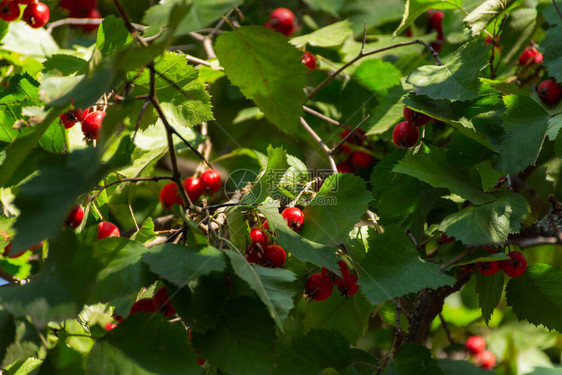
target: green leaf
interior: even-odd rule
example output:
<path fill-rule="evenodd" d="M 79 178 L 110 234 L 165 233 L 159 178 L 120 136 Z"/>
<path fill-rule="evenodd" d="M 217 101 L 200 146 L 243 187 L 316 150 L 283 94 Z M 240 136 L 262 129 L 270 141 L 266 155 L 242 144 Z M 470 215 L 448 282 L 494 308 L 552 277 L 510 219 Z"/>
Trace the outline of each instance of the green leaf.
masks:
<path fill-rule="evenodd" d="M 151 217 L 147 217 L 141 226 L 136 232 L 132 234 L 130 238 L 142 244 L 146 244 L 151 241 L 155 239 L 157 235 L 154 230 L 154 223 Z"/>
<path fill-rule="evenodd" d="M 562 331 L 562 322 L 560 318 L 562 315 L 562 271 L 555 267 L 545 264 L 534 264 L 529 266 L 524 274 L 509 281 L 506 290 L 507 303 L 511 306 L 517 317 L 522 320 L 526 320 L 535 325 L 542 325 L 547 328 Z"/>
<path fill-rule="evenodd" d="M 457 194 L 466 199 L 471 201 L 475 204 L 481 204 L 489 202 L 495 198 L 491 195 L 483 192 L 478 184 L 475 184 L 468 174 L 457 166 L 454 166 L 447 161 L 445 152 L 437 147 L 432 147 L 428 152 L 408 155 L 394 167 L 393 171 L 415 177 L 435 187 L 442 187 L 447 188 L 453 193 Z"/>
<path fill-rule="evenodd" d="M 454 9 L 456 8 L 462 10 L 462 0 L 407 0 L 402 20 L 398 28 L 394 31 L 393 36 L 395 37 L 402 33 L 420 16 L 430 9 Z"/>
<path fill-rule="evenodd" d="M 215 46 L 216 52 L 227 76 L 233 85 L 238 86 L 246 98 L 252 99 L 270 121 L 277 126 L 280 130 L 289 134 L 296 134 L 300 131 L 299 118 L 303 114 L 302 106 L 306 99 L 304 92 L 306 67 L 301 62 L 301 53 L 295 48 L 287 44 L 287 39 L 282 35 L 262 26 L 243 26 L 234 31 L 222 34 L 218 38 Z"/>
<path fill-rule="evenodd" d="M 143 313 L 138 313 L 128 317 L 114 329 L 101 339 L 97 341 L 87 359 L 87 373 L 94 375 L 138 374 L 142 375 L 157 374 L 161 375 L 194 374 L 200 374 L 202 370 L 197 363 L 197 356 L 192 348 L 188 344 L 188 334 L 185 328 L 179 322 L 170 323 L 159 315 L 150 315 Z"/>
<path fill-rule="evenodd" d="M 464 360 L 439 359 L 438 361 L 439 365 L 444 371 L 447 375 L 490 375 L 494 373 L 494 372 L 480 368 L 468 361 Z"/>
<path fill-rule="evenodd" d="M 544 63 L 550 76 L 554 77 L 557 82 L 562 82 L 562 27 L 552 27 L 547 30 L 546 35 L 540 44 L 540 50 L 542 51 L 544 58 Z"/>
<path fill-rule="evenodd" d="M 487 0 L 483 2 L 469 14 L 465 18 L 463 21 L 470 29 L 473 36 L 480 34 L 492 21 L 496 19 L 512 5 L 517 1 L 515 0 L 507 0 L 503 1 Z"/>
<path fill-rule="evenodd" d="M 283 322 L 288 316 L 294 305 L 293 298 L 296 292 L 292 284 L 296 279 L 296 275 L 289 270 L 269 268 L 249 264 L 241 254 L 232 250 L 227 250 L 226 254 L 229 258 L 235 273 L 250 286 L 269 310 L 270 314 L 277 324 L 279 329 L 283 330 Z"/>
<path fill-rule="evenodd" d="M 16 337 L 16 327 L 13 316 L 7 311 L 0 309 L 0 331 L 3 333 L 0 337 L 0 360 L 3 360 L 5 356 L 7 348 L 15 341 Z"/>
<path fill-rule="evenodd" d="M 499 140 L 499 155 L 495 162 L 494 167 L 500 171 L 508 173 L 518 173 L 530 165 L 535 163 L 538 157 L 544 140 L 548 125 L 548 114 L 541 106 L 528 96 L 522 96 L 511 95 L 503 97 L 507 108 L 506 112 L 502 115 L 503 125 L 505 129 L 505 135 Z"/>
<path fill-rule="evenodd" d="M 509 234 L 516 233 L 520 230 L 521 222 L 523 218 L 529 211 L 529 207 L 525 198 L 520 195 L 509 192 L 494 192 L 493 195 L 497 198 L 492 202 L 478 206 L 473 205 L 466 207 L 461 210 L 446 217 L 440 224 L 439 229 L 447 234 L 448 236 L 453 237 L 467 245 L 479 245 L 506 241 Z"/>
<path fill-rule="evenodd" d="M 369 90 L 386 92 L 386 90 L 399 85 L 403 74 L 391 63 L 372 59 L 374 60 L 367 60 L 360 64 L 355 70 L 353 74 L 354 79 L 356 79 L 358 83 Z M 384 80 L 380 78 L 384 76 Z"/>
<path fill-rule="evenodd" d="M 214 271 L 222 271 L 226 265 L 226 260 L 224 254 L 220 251 L 211 246 L 197 248 L 174 244 L 162 244 L 150 248 L 148 252 L 143 255 L 143 260 L 150 268 L 152 272 L 180 287 L 198 279 L 202 275 L 207 275 Z"/>
<path fill-rule="evenodd" d="M 402 15 L 404 7 L 402 3 L 394 0 L 377 0 L 376 6 L 374 6 L 371 0 L 348 0 L 343 2 L 343 8 L 340 13 L 343 17 L 347 18 L 351 21 L 353 29 L 355 35 L 361 35 L 364 29 L 365 23 L 367 30 L 376 29 L 386 23 L 399 21 Z"/>
<path fill-rule="evenodd" d="M 500 300 L 502 294 L 504 283 L 504 276 L 503 272 L 498 272 L 493 275 L 485 276 L 479 273 L 476 273 L 476 291 L 478 295 L 479 305 L 482 311 L 482 315 L 486 324 L 488 324 L 493 313 Z"/>
<path fill-rule="evenodd" d="M 305 47 L 307 44 L 316 47 L 334 47 L 342 44 L 346 39 L 351 37 L 352 35 L 351 23 L 347 20 L 343 20 L 324 27 L 310 33 L 296 37 L 291 39 L 289 42 L 299 48 Z"/>
<path fill-rule="evenodd" d="M 287 224 L 283 218 L 279 213 L 278 205 L 268 203 L 258 207 L 258 209 L 265 217 L 267 221 L 271 232 L 276 234 L 278 238 L 277 243 L 287 251 L 291 253 L 294 257 L 303 262 L 309 262 L 319 267 L 325 267 L 334 271 L 338 271 L 337 261 L 338 259 L 335 254 L 337 247 L 323 245 L 309 240 L 295 233 Z"/>
<path fill-rule="evenodd" d="M 59 52 L 59 48 L 50 33 L 47 32 L 46 28 L 30 28 L 25 22 L 13 22 L 10 23 L 8 32 L 2 40 L 2 49 L 19 53 L 19 54 L 35 58 L 42 61 L 50 55 L 55 54 Z"/>
<path fill-rule="evenodd" d="M 0 93 L 0 104 L 5 105 L 10 105 L 19 104 L 22 106 L 31 106 L 37 103 L 37 99 L 39 98 L 39 83 L 37 81 L 27 74 L 17 74 L 10 77 L 10 79 L 7 88 Z"/>
<path fill-rule="evenodd" d="M 280 172 L 287 170 L 287 157 L 285 152 L 282 147 L 274 148 L 270 145 L 267 149 L 268 156 L 267 157 L 267 165 L 264 172 L 260 176 L 258 180 L 254 183 L 251 191 L 243 198 L 242 203 L 245 204 L 255 204 L 263 202 L 269 195 L 274 193 L 284 174 Z"/>
<path fill-rule="evenodd" d="M 234 207 L 229 207 L 225 210 L 227 217 L 227 221 L 230 238 L 230 241 L 238 248 L 242 250 L 248 248 L 249 244 L 249 225 L 245 219 L 241 209 L 238 205 Z"/>
<path fill-rule="evenodd" d="M 88 62 L 85 60 L 79 57 L 67 54 L 56 54 L 48 57 L 48 59 L 43 63 L 45 71 L 56 70 L 60 71 L 62 75 L 66 76 L 74 74 L 84 74 L 88 67 Z"/>
<path fill-rule="evenodd" d="M 387 226 L 384 233 L 369 239 L 369 251 L 366 256 L 361 262 L 360 275 L 358 283 L 361 287 L 360 291 L 365 295 L 371 304 L 376 305 L 393 298 L 416 292 L 424 288 L 436 288 L 446 285 L 453 285 L 455 278 L 442 273 L 439 265 L 427 262 L 419 258 L 414 246 L 404 230 L 397 226 Z"/>
<path fill-rule="evenodd" d="M 516 63 L 524 49 L 528 46 L 537 28 L 541 26 L 537 24 L 537 10 L 534 8 L 517 8 L 509 12 L 509 16 L 505 22 L 501 34 L 501 58 L 506 67 L 511 67 Z"/>
<path fill-rule="evenodd" d="M 393 360 L 384 371 L 383 375 L 408 375 L 412 374 L 423 375 L 445 375 L 445 373 L 439 366 L 437 361 L 432 357 L 429 349 L 419 344 L 411 343 L 407 343 L 402 345 Z"/>
<path fill-rule="evenodd" d="M 421 67 L 413 71 L 407 78 L 407 82 L 413 85 L 417 95 L 426 95 L 433 99 L 447 99 L 451 101 L 463 101 L 473 99 L 477 97 L 481 83 L 478 77 L 478 73 L 488 65 L 488 54 L 489 46 L 484 45 L 482 41 L 478 40 L 474 40 L 463 45 L 455 51 L 450 60 L 444 66 L 426 65 Z"/>
<path fill-rule="evenodd" d="M 368 208 L 368 204 L 372 198 L 370 193 L 366 188 L 366 182 L 359 177 L 349 174 L 336 174 L 329 177 L 325 180 L 319 192 L 310 202 L 308 206 L 304 209 L 305 221 L 301 229 L 300 234 L 309 240 L 331 246 L 336 246 L 346 240 L 348 234 L 359 221 Z"/>
<path fill-rule="evenodd" d="M 321 374 L 323 369 L 328 368 L 332 368 L 343 373 L 346 368 L 352 362 L 350 350 L 348 342 L 342 334 L 327 330 L 315 329 L 310 331 L 304 336 L 295 337 L 290 343 L 281 349 L 278 355 L 277 364 L 275 375 L 300 375 Z"/>
<path fill-rule="evenodd" d="M 214 365 L 219 367 L 226 372 L 234 375 L 245 374 L 267 374 L 271 372 L 275 353 L 275 325 L 262 303 L 257 299 L 246 297 L 230 300 L 225 308 L 225 314 L 214 328 L 203 332 L 193 332 L 192 341 L 199 351 L 202 358 L 208 360 Z"/>
<path fill-rule="evenodd" d="M 96 42 L 97 48 L 101 51 L 104 56 L 110 55 L 124 48 L 128 45 L 133 42 L 133 38 L 125 26 L 123 18 L 117 18 L 112 14 L 108 14 L 98 28 Z"/>
<path fill-rule="evenodd" d="M 386 95 L 381 95 L 381 97 L 377 97 L 378 103 L 371 111 L 371 116 L 368 121 L 369 124 L 372 124 L 365 134 L 370 135 L 380 134 L 387 131 L 399 121 L 403 118 L 403 109 L 404 105 L 401 101 L 405 93 L 404 89 L 400 86 L 396 86 L 389 89 Z"/>

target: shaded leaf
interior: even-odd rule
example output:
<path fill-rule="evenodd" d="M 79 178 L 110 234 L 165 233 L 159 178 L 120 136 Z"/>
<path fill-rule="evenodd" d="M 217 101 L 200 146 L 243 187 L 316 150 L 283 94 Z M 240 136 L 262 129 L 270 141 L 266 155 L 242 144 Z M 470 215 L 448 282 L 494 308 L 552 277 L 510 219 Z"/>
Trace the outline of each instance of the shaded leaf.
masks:
<path fill-rule="evenodd" d="M 419 344 L 411 343 L 406 343 L 400 347 L 397 354 L 385 370 L 383 374 L 386 375 L 407 375 L 411 374 L 426 375 L 445 375 L 445 372 L 439 367 L 438 363 L 431 355 L 429 349 Z"/>
<path fill-rule="evenodd" d="M 402 20 L 398 28 L 394 31 L 393 36 L 395 37 L 402 33 L 420 16 L 430 9 L 462 9 L 462 0 L 407 0 Z"/>
<path fill-rule="evenodd" d="M 479 305 L 482 311 L 482 315 L 486 324 L 488 324 L 493 313 L 500 300 L 502 294 L 504 283 L 504 272 L 498 272 L 493 275 L 485 276 L 479 273 L 476 273 L 476 291 L 478 294 Z"/>
<path fill-rule="evenodd" d="M 347 20 L 337 22 L 314 31 L 308 34 L 302 35 L 291 39 L 289 42 L 299 48 L 306 46 L 307 44 L 316 47 L 332 47 L 340 45 L 348 38 L 352 35 L 351 23 Z"/>
<path fill-rule="evenodd" d="M 507 0 L 503 1 L 491 0 L 487 0 L 483 2 L 469 14 L 465 18 L 463 21 L 470 29 L 473 35 L 477 35 L 481 32 L 495 19 L 496 19 L 513 4 L 514 4 L 516 0 Z"/>
<path fill-rule="evenodd" d="M 117 18 L 112 14 L 108 14 L 103 20 L 98 29 L 96 42 L 97 48 L 101 51 L 103 55 L 110 55 L 123 48 L 133 42 L 133 38 L 125 26 L 125 21 L 121 18 Z"/>

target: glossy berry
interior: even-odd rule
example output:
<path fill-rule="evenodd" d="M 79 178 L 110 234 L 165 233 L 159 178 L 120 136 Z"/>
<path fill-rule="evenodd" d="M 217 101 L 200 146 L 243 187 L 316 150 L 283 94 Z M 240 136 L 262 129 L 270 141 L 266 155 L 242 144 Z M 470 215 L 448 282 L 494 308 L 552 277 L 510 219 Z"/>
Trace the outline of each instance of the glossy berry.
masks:
<path fill-rule="evenodd" d="M 84 111 L 78 108 L 75 109 L 67 112 L 60 115 L 60 120 L 66 129 L 73 127 L 77 122 L 79 122 L 83 121 L 86 116 L 87 116 L 89 112 L 88 108 Z"/>
<path fill-rule="evenodd" d="M 16 1 L 5 0 L 0 3 L 0 19 L 5 20 L 3 21 L 9 22 L 13 21 L 19 18 L 20 14 L 20 7 Z"/>
<path fill-rule="evenodd" d="M 287 36 L 289 36 L 295 32 L 297 28 L 295 24 L 295 17 L 294 13 L 290 10 L 286 8 L 278 8 L 273 10 L 268 21 L 264 26 L 270 28 Z"/>
<path fill-rule="evenodd" d="M 419 136 L 419 132 L 418 128 L 411 123 L 406 121 L 397 124 L 394 129 L 392 134 L 394 143 L 401 148 L 408 148 L 413 146 L 417 143 Z"/>
<path fill-rule="evenodd" d="M 491 351 L 485 350 L 475 355 L 475 361 L 477 365 L 485 369 L 490 369 L 494 367 L 496 363 L 496 359 L 494 354 Z"/>
<path fill-rule="evenodd" d="M 166 286 L 162 287 L 154 294 L 153 299 L 155 305 L 158 311 L 164 314 L 168 318 L 176 314 L 176 312 L 172 305 L 169 297 L 166 291 Z"/>
<path fill-rule="evenodd" d="M 48 21 L 50 16 L 50 12 L 48 6 L 42 2 L 38 2 L 27 5 L 24 11 L 23 15 L 23 19 L 30 27 L 35 28 L 39 28 L 45 25 Z"/>
<path fill-rule="evenodd" d="M 217 191 L 221 188 L 221 178 L 219 172 L 213 169 L 209 169 L 202 173 L 200 180 L 202 186 L 204 190 L 208 192 L 213 193 Z"/>
<path fill-rule="evenodd" d="M 32 4 L 36 2 L 38 0 L 16 0 L 17 3 L 22 4 Z"/>
<path fill-rule="evenodd" d="M 482 352 L 484 351 L 486 347 L 486 343 L 483 337 L 476 335 L 472 336 L 471 336 L 466 340 L 465 345 L 465 349 L 473 354 L 477 354 Z"/>
<path fill-rule="evenodd" d="M 141 312 L 147 313 L 151 313 L 156 312 L 157 309 L 155 304 L 152 298 L 145 298 L 137 301 L 132 305 L 130 309 L 129 314 L 133 314 Z"/>
<path fill-rule="evenodd" d="M 302 64 L 303 64 L 309 68 L 309 72 L 315 70 L 316 68 L 317 62 L 315 56 L 311 53 L 307 51 L 303 53 L 302 60 Z"/>
<path fill-rule="evenodd" d="M 336 285 L 342 296 L 350 297 L 357 293 L 359 286 L 357 285 L 358 277 L 350 272 L 346 262 L 341 259 L 338 263 L 339 267 L 342 277 L 337 276 L 335 281 Z"/>
<path fill-rule="evenodd" d="M 289 207 L 282 212 L 282 216 L 285 220 L 290 228 L 297 232 L 300 230 L 304 222 L 304 214 L 299 208 L 295 207 Z"/>
<path fill-rule="evenodd" d="M 99 223 L 98 228 L 98 239 L 103 239 L 109 237 L 120 237 L 120 232 L 117 226 L 114 223 L 104 221 Z"/>
<path fill-rule="evenodd" d="M 351 157 L 351 161 L 353 165 L 360 169 L 368 167 L 374 162 L 375 158 L 371 155 L 367 153 L 360 151 L 356 151 L 352 153 Z"/>
<path fill-rule="evenodd" d="M 501 267 L 505 274 L 511 277 L 518 277 L 522 275 L 525 271 L 527 267 L 527 262 L 525 257 L 522 252 L 516 251 L 512 251 L 507 254 L 511 259 L 509 260 L 505 260 L 501 261 Z"/>
<path fill-rule="evenodd" d="M 487 276 L 492 275 L 496 273 L 500 270 L 501 266 L 500 261 L 491 261 L 489 262 L 477 262 L 476 265 L 478 271 L 483 275 Z"/>
<path fill-rule="evenodd" d="M 404 107 L 403 111 L 403 115 L 406 121 L 414 124 L 414 126 L 421 126 L 425 125 L 429 122 L 430 122 L 432 118 L 424 114 L 415 111 L 407 107 Z"/>
<path fill-rule="evenodd" d="M 102 126 L 102 122 L 106 114 L 105 112 L 101 111 L 95 111 L 90 113 L 86 116 L 82 122 L 81 128 L 84 135 L 86 139 L 90 140 L 97 139 Z"/>
<path fill-rule="evenodd" d="M 537 92 L 539 96 L 544 103 L 551 104 L 556 104 L 561 100 L 562 96 L 562 86 L 553 80 L 545 80 L 540 83 L 537 87 Z"/>
<path fill-rule="evenodd" d="M 117 327 L 117 324 L 115 323 L 107 323 L 104 327 L 106 331 L 110 331 Z"/>
<path fill-rule="evenodd" d="M 267 234 L 261 229 L 256 227 L 252 227 L 250 233 L 250 237 L 251 241 L 255 243 L 260 243 L 264 249 L 267 245 L 269 240 Z"/>
<path fill-rule="evenodd" d="M 332 293 L 334 284 L 332 280 L 321 273 L 313 273 L 307 280 L 305 286 L 305 293 L 308 298 L 315 301 L 321 301 L 325 300 L 330 297 L 331 293 Z"/>
<path fill-rule="evenodd" d="M 541 64 L 543 60 L 543 55 L 533 46 L 528 46 L 523 52 L 520 56 L 518 61 L 522 65 Z"/>
<path fill-rule="evenodd" d="M 283 248 L 277 245 L 273 245 L 265 247 L 265 257 L 267 264 L 274 268 L 280 266 L 284 264 L 286 260 L 286 254 Z"/>
<path fill-rule="evenodd" d="M 65 221 L 65 225 L 72 228 L 76 228 L 81 224 L 84 217 L 84 212 L 81 206 L 79 205 L 75 205 L 71 210 L 67 216 L 66 220 Z"/>
<path fill-rule="evenodd" d="M 201 183 L 200 179 L 192 176 L 188 178 L 183 181 L 183 185 L 185 189 L 187 194 L 192 202 L 198 200 L 203 193 L 204 192 L 204 188 Z M 182 203 L 177 203 L 180 204 Z"/>
<path fill-rule="evenodd" d="M 170 209 L 175 204 L 179 205 L 183 205 L 183 202 L 179 193 L 177 186 L 175 182 L 170 182 L 165 185 L 162 188 L 159 195 L 159 200 L 166 208 Z"/>
<path fill-rule="evenodd" d="M 436 30 L 438 35 L 439 40 L 439 36 L 443 37 L 443 32 L 442 23 L 444 16 L 444 12 L 440 11 L 432 11 L 430 14 L 430 28 Z"/>

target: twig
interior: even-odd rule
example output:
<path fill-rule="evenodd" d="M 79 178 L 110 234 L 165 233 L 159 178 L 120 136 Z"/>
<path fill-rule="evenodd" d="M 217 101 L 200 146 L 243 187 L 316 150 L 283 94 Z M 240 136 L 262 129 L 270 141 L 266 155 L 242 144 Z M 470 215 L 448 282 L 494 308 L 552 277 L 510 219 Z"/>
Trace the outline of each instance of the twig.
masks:
<path fill-rule="evenodd" d="M 447 336 L 448 340 L 450 341 L 451 345 L 455 345 L 455 342 L 453 338 L 452 337 L 450 330 L 446 321 L 445 321 L 443 316 L 441 312 L 438 315 L 441 321 L 443 327 Z"/>
<path fill-rule="evenodd" d="M 370 116 L 371 115 L 368 115 L 351 131 L 335 146 L 330 150 L 330 154 L 333 155 L 337 150 L 340 147 L 360 128 Z"/>
<path fill-rule="evenodd" d="M 300 119 L 301 124 L 303 127 L 316 141 L 325 152 L 329 160 L 330 165 L 333 173 L 335 174 L 338 173 L 336 164 L 334 159 L 330 152 L 331 152 L 330 148 L 326 145 L 318 135 L 308 124 L 304 119 L 302 116 Z"/>
<path fill-rule="evenodd" d="M 11 284 L 19 284 L 19 279 L 15 277 L 6 271 L 2 268 L 0 268 L 0 277 Z"/>
<path fill-rule="evenodd" d="M 362 49 L 357 56 L 341 67 L 321 82 L 307 97 L 308 101 L 313 97 L 324 87 L 333 79 L 337 76 L 347 68 L 356 62 L 364 57 L 372 55 L 381 52 L 400 47 L 407 46 L 415 44 L 420 44 L 424 46 L 429 49 L 433 56 L 439 66 L 443 65 L 436 51 L 427 43 L 421 40 L 417 39 L 416 40 L 407 42 L 403 42 L 382 48 L 366 52 L 365 53 Z"/>
<path fill-rule="evenodd" d="M 103 22 L 103 18 L 72 18 L 68 17 L 70 18 L 65 18 L 48 24 L 46 30 L 50 34 L 55 28 L 66 25 L 98 25 Z M 134 28 L 139 31 L 143 31 L 149 28 L 148 27 L 140 24 L 133 23 Z"/>
<path fill-rule="evenodd" d="M 135 128 L 132 140 L 134 144 L 134 142 L 135 138 L 139 129 L 140 129 L 140 124 L 144 115 L 145 112 L 148 106 L 151 102 L 151 101 L 149 97 L 146 97 L 145 102 L 144 102 L 138 117 Z"/>
<path fill-rule="evenodd" d="M 101 186 L 95 187 L 94 190 L 103 190 L 115 185 L 118 184 L 125 182 L 132 182 L 134 183 L 148 181 L 154 181 L 154 182 L 166 179 L 171 180 L 172 180 L 172 176 L 156 176 L 152 177 L 148 177 L 130 178 L 126 178 L 117 180 L 106 184 Z"/>
<path fill-rule="evenodd" d="M 557 12 L 561 19 L 562 19 L 562 12 L 558 6 L 555 0 L 552 0 L 554 6 Z"/>
<path fill-rule="evenodd" d="M 339 127 L 343 126 L 342 125 L 342 124 L 335 120 L 319 112 L 318 112 L 311 108 L 303 105 L 302 107 L 304 111 L 309 113 L 323 120 Z"/>

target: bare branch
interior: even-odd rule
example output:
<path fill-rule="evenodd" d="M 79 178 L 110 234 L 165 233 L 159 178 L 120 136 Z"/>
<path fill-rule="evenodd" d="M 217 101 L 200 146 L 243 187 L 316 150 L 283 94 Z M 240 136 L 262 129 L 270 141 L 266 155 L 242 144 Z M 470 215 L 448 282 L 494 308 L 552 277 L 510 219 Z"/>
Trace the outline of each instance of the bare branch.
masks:
<path fill-rule="evenodd" d="M 370 116 L 371 115 L 368 115 L 350 132 L 335 146 L 330 150 L 330 154 L 333 155 L 337 150 L 340 147 L 361 127 Z"/>
<path fill-rule="evenodd" d="M 311 135 L 324 151 L 326 154 L 330 163 L 331 168 L 333 173 L 338 173 L 336 164 L 331 154 L 331 150 L 330 149 L 322 140 L 318 135 L 302 117 L 300 119 L 301 124 L 306 131 Z"/>

